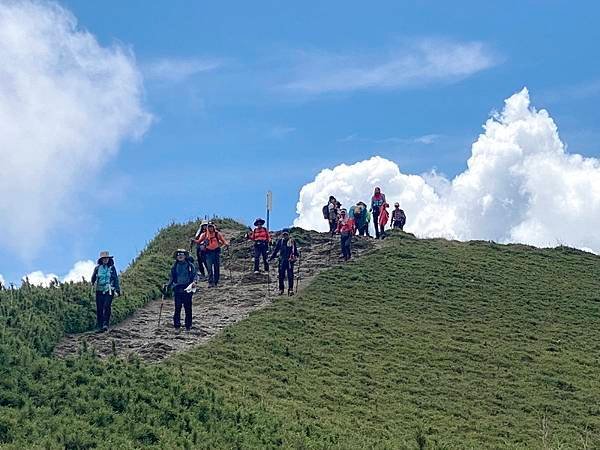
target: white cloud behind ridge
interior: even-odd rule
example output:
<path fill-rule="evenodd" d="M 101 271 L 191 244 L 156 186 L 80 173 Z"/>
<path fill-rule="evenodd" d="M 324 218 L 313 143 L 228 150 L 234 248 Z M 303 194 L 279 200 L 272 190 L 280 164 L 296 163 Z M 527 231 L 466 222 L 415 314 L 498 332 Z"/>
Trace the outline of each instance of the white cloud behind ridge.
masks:
<path fill-rule="evenodd" d="M 62 282 L 80 282 L 84 279 L 89 282 L 96 264 L 90 260 L 77 261 L 67 274 L 67 275 L 61 277 L 55 274 L 51 273 L 46 274 L 41 271 L 35 271 L 30 273 L 23 277 L 23 280 L 27 279 L 30 284 L 39 286 L 48 287 L 54 280 L 58 280 Z"/>
<path fill-rule="evenodd" d="M 600 253 L 600 235 L 596 232 L 600 226 L 600 160 L 567 153 L 555 123 L 546 110 L 537 110 L 531 106 L 528 92 L 525 88 L 506 100 L 504 109 L 486 121 L 483 132 L 473 144 L 466 170 L 451 180 L 434 172 L 421 175 L 403 174 L 396 163 L 377 156 L 352 165 L 342 165 L 319 172 L 314 181 L 301 188 L 297 209 L 298 216 L 294 225 L 312 229 L 325 230 L 326 224 L 321 215 L 321 208 L 326 202 L 329 195 L 335 195 L 346 207 L 360 200 L 367 201 L 370 197 L 374 186 L 379 185 L 386 194 L 389 203 L 399 202 L 408 215 L 406 230 L 422 237 L 442 237 L 461 240 L 482 239 L 506 243 L 511 242 L 524 243 L 542 247 L 566 245 Z"/>
<path fill-rule="evenodd" d="M 26 259 L 34 256 L 52 229 L 70 217 L 75 197 L 116 153 L 124 139 L 141 137 L 151 120 L 142 103 L 143 91 L 142 78 L 131 51 L 118 45 L 103 48 L 91 33 L 80 29 L 74 16 L 56 3 L 24 0 L 20 1 L 0 0 L 0 133 L 0 245 Z"/>

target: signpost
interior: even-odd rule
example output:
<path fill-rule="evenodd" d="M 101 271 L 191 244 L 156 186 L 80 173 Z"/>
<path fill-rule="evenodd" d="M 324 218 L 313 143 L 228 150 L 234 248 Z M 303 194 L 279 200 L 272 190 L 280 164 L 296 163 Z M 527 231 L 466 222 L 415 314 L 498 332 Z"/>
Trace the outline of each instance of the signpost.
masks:
<path fill-rule="evenodd" d="M 272 210 L 272 192 L 268 190 L 266 200 L 267 213 L 266 216 L 266 220 L 267 230 L 270 230 L 270 214 Z"/>

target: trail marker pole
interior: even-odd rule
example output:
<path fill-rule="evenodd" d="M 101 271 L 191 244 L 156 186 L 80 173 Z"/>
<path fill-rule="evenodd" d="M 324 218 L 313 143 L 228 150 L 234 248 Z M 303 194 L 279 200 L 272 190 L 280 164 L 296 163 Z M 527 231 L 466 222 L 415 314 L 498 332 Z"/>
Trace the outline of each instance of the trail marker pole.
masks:
<path fill-rule="evenodd" d="M 271 191 L 267 191 L 266 202 L 266 210 L 267 208 L 266 216 L 266 220 L 267 230 L 270 230 L 270 214 L 272 210 L 272 200 L 273 196 Z"/>

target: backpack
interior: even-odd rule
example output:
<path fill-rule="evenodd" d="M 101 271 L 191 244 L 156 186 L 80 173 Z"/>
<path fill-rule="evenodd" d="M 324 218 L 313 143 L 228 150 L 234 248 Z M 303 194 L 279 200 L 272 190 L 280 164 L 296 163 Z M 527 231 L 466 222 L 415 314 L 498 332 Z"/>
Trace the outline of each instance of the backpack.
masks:
<path fill-rule="evenodd" d="M 324 218 L 325 220 L 329 220 L 329 203 L 322 208 L 323 219 Z"/>

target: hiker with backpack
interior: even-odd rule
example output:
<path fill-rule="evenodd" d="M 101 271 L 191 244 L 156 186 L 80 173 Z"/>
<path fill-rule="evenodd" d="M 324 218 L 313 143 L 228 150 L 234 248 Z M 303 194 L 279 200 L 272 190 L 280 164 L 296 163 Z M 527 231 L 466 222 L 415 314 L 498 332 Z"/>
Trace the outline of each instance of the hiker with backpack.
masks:
<path fill-rule="evenodd" d="M 330 234 L 333 236 L 337 227 L 338 214 L 339 210 L 338 203 L 334 196 L 330 196 L 327 204 L 322 208 L 323 218 L 328 221 Z"/>
<path fill-rule="evenodd" d="M 189 256 L 189 252 L 184 249 L 178 249 L 173 256 L 175 260 L 170 272 L 170 278 L 168 283 L 164 289 L 165 293 L 169 288 L 173 289 L 175 305 L 175 309 L 173 319 L 174 328 L 178 331 L 181 326 L 181 310 L 183 306 L 185 313 L 185 320 L 184 324 L 186 331 L 190 331 L 192 324 L 192 300 L 197 273 L 193 258 Z"/>
<path fill-rule="evenodd" d="M 118 274 L 114 264 L 114 258 L 108 251 L 102 251 L 93 272 L 91 279 L 92 286 L 95 286 L 96 305 L 97 327 L 99 330 L 108 331 L 111 316 L 112 302 L 115 294 L 120 296 L 121 292 Z"/>
<path fill-rule="evenodd" d="M 290 237 L 290 233 L 289 229 L 282 229 L 282 237 L 277 242 L 273 252 L 268 260 L 272 261 L 279 254 L 278 276 L 279 288 L 279 295 L 283 295 L 285 288 L 285 280 L 287 277 L 288 285 L 288 296 L 294 296 L 294 267 L 296 262 L 300 256 L 294 239 Z"/>
<path fill-rule="evenodd" d="M 345 261 L 351 260 L 351 250 L 352 238 L 355 233 L 355 223 L 353 218 L 348 216 L 346 209 L 341 209 L 338 224 L 336 231 L 341 237 L 341 242 L 342 256 Z"/>
<path fill-rule="evenodd" d="M 202 279 L 206 279 L 206 275 L 208 271 L 208 268 L 206 260 L 206 246 L 203 244 L 198 244 L 197 242 L 196 246 L 197 262 L 198 270 Z M 197 231 L 195 235 L 191 240 L 192 243 L 195 243 L 194 239 L 198 239 L 200 235 L 206 232 L 208 224 L 209 222 L 203 221 L 201 225 Z"/>
<path fill-rule="evenodd" d="M 387 202 L 382 205 L 382 207 L 380 211 L 379 221 L 380 231 L 380 238 L 383 239 L 386 237 L 385 228 L 389 219 L 390 215 L 387 209 L 389 208 L 389 204 Z"/>
<path fill-rule="evenodd" d="M 220 280 L 220 262 L 221 248 L 229 245 L 221 233 L 215 227 L 214 223 L 210 222 L 207 225 L 207 230 L 198 237 L 198 239 L 194 239 L 194 242 L 205 246 L 206 260 L 209 280 L 208 278 L 209 287 L 217 287 Z"/>
<path fill-rule="evenodd" d="M 378 240 L 381 234 L 380 231 L 379 218 L 382 206 L 386 203 L 386 199 L 385 194 L 381 193 L 381 189 L 377 186 L 374 191 L 374 195 L 372 196 L 371 203 L 371 211 L 373 216 L 373 220 L 375 228 L 375 236 Z"/>
<path fill-rule="evenodd" d="M 264 227 L 265 223 L 265 219 L 259 218 L 254 222 L 255 229 L 248 233 L 247 237 L 254 242 L 254 273 L 259 275 L 260 271 L 259 268 L 260 264 L 259 263 L 262 256 L 265 271 L 268 275 L 269 271 L 268 252 L 271 238 L 268 230 Z"/>
<path fill-rule="evenodd" d="M 369 236 L 368 228 L 369 224 L 368 219 L 368 213 L 366 205 L 364 202 L 358 202 L 357 204 L 351 207 L 349 212 L 347 212 L 347 216 L 352 219 L 353 219 L 355 232 L 357 232 L 361 236 Z"/>
<path fill-rule="evenodd" d="M 391 217 L 391 225 L 393 229 L 398 229 L 402 230 L 406 222 L 406 216 L 404 211 L 400 207 L 399 203 L 397 202 L 394 204 L 395 208 L 392 212 Z"/>

